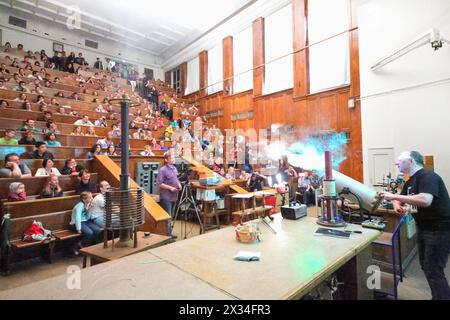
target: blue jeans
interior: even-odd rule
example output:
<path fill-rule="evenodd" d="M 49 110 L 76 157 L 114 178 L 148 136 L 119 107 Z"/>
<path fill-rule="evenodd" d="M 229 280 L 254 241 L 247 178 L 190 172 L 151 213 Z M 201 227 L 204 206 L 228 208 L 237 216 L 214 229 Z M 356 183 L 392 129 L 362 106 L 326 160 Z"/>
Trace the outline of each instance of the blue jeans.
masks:
<path fill-rule="evenodd" d="M 163 209 L 171 216 L 172 220 L 174 219 L 174 212 L 176 204 L 176 201 L 171 201 L 164 199 L 160 199 L 160 204 Z M 168 225 L 167 234 L 170 235 L 172 234 L 172 222 L 168 222 Z"/>
<path fill-rule="evenodd" d="M 104 219 L 103 216 L 99 216 L 101 217 L 93 218 L 92 220 L 97 226 L 103 229 L 105 225 L 104 223 Z"/>
<path fill-rule="evenodd" d="M 97 243 L 100 237 L 101 229 L 98 225 L 91 220 L 80 223 L 82 224 L 81 225 L 82 237 L 82 242 L 83 246 L 89 246 Z"/>
<path fill-rule="evenodd" d="M 448 260 L 450 249 L 450 231 L 430 231 L 418 230 L 417 236 L 419 259 L 421 267 L 423 270 L 431 290 L 433 300 L 450 300 L 450 288 L 444 272 Z"/>

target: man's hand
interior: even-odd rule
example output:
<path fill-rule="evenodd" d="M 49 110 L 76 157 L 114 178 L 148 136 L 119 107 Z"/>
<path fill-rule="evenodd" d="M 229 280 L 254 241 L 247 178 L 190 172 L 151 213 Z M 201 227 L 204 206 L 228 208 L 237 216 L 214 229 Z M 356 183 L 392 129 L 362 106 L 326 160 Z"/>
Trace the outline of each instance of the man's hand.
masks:
<path fill-rule="evenodd" d="M 396 195 L 392 194 L 393 193 L 383 191 L 383 192 L 380 193 L 380 196 L 386 200 L 391 201 L 396 200 Z"/>
<path fill-rule="evenodd" d="M 173 192 L 177 192 L 178 189 L 174 187 L 170 187 L 169 191 Z"/>
<path fill-rule="evenodd" d="M 14 162 L 7 162 L 5 166 L 6 167 L 10 168 L 12 169 L 16 167 L 18 165 Z"/>

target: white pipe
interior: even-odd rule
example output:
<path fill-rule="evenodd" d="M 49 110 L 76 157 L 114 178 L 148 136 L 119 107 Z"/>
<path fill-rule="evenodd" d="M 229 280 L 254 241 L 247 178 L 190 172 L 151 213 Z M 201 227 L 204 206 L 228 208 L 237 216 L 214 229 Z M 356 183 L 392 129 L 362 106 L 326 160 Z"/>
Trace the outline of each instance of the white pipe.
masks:
<path fill-rule="evenodd" d="M 377 191 L 337 171 L 332 170 L 333 178 L 336 182 L 336 192 L 339 193 L 346 187 L 353 193 L 357 195 L 360 199 L 362 208 L 372 213 L 377 209 L 380 203 L 380 197 Z"/>

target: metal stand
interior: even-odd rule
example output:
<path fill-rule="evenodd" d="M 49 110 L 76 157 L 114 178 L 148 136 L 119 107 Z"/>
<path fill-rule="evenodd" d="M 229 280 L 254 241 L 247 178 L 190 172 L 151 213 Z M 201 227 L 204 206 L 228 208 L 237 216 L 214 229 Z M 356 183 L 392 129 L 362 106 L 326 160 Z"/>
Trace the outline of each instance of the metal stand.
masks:
<path fill-rule="evenodd" d="M 173 222 L 172 228 L 174 226 L 181 208 L 184 216 L 184 239 L 188 238 L 187 237 L 187 222 L 189 210 L 192 204 L 195 211 L 196 216 L 200 226 L 200 234 L 204 234 L 204 226 L 202 222 L 200 217 L 200 213 L 197 207 L 192 191 L 192 187 L 191 182 L 187 181 L 183 186 L 181 196 L 179 201 L 177 207 Z M 181 231 L 183 228 L 181 226 Z"/>
<path fill-rule="evenodd" d="M 133 104 L 130 98 L 125 94 L 121 99 L 110 99 L 108 103 L 114 104 L 119 102 L 121 109 L 121 151 L 121 163 L 120 186 L 120 190 L 125 191 L 130 190 L 129 179 L 130 181 L 129 164 L 129 135 L 128 131 L 129 111 L 130 107 L 135 107 L 141 104 Z M 123 209 L 120 214 L 121 224 L 126 224 L 130 218 L 130 214 L 127 209 L 133 201 L 127 193 L 123 193 L 123 196 L 121 200 L 120 207 Z M 130 246 L 131 244 L 133 230 L 130 228 L 119 229 L 119 241 L 118 246 L 125 247 Z M 137 245 L 136 240 L 134 240 L 134 245 Z"/>

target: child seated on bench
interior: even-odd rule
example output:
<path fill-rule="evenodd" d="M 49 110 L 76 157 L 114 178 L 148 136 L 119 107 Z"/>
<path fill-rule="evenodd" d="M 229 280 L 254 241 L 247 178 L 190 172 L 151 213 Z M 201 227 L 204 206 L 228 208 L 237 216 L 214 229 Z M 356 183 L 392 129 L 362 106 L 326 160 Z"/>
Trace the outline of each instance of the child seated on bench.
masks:
<path fill-rule="evenodd" d="M 101 228 L 91 219 L 91 215 L 89 212 L 93 199 L 91 192 L 82 192 L 80 195 L 80 202 L 76 204 L 72 211 L 72 217 L 70 223 L 73 227 L 76 232 L 82 235 L 81 243 L 78 243 L 78 247 L 73 251 L 77 256 L 78 252 L 78 248 L 85 246 L 89 246 L 97 243 L 101 232 Z"/>

